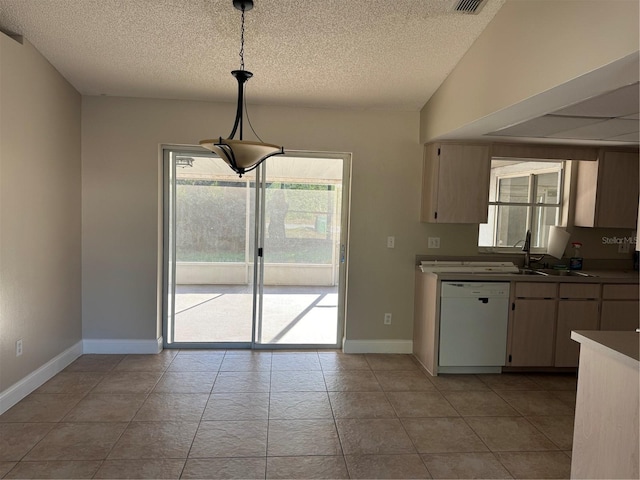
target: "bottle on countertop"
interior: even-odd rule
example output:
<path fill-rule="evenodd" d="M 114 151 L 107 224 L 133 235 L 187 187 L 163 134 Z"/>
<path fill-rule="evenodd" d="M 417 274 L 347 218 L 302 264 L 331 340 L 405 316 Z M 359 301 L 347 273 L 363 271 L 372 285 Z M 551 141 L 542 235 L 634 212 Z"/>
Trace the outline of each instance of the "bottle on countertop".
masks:
<path fill-rule="evenodd" d="M 569 267 L 570 270 L 582 270 L 583 263 L 583 259 L 580 254 L 580 248 L 582 247 L 582 243 L 578 242 L 572 242 L 573 252 L 573 256 L 570 258 Z"/>

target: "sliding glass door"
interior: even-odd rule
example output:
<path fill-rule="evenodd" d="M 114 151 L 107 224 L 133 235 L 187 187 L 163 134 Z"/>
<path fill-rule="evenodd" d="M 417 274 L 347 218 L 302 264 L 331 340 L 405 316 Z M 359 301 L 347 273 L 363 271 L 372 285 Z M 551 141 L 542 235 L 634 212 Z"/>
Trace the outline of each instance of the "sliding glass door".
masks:
<path fill-rule="evenodd" d="M 287 156 L 268 159 L 261 195 L 261 221 L 263 255 L 260 260 L 259 283 L 259 320 L 256 343 L 263 345 L 293 344 L 298 345 L 337 345 L 340 322 L 339 296 L 341 261 L 340 252 L 343 241 L 342 213 L 344 158 L 315 158 Z"/>
<path fill-rule="evenodd" d="M 254 172 L 238 178 L 220 158 L 198 150 L 168 149 L 164 153 L 165 178 L 164 279 L 164 338 L 166 347 L 201 347 L 276 348 L 280 346 L 336 347 L 340 345 L 344 319 L 344 296 L 348 195 L 349 159 L 343 155 L 314 155 L 303 153 L 271 158 Z"/>
<path fill-rule="evenodd" d="M 255 206 L 255 173 L 239 179 L 220 158 L 200 153 L 172 151 L 165 151 L 165 170 L 168 180 L 165 185 L 165 239 L 166 277 L 165 344 L 251 344 L 253 338 L 254 282 Z"/>

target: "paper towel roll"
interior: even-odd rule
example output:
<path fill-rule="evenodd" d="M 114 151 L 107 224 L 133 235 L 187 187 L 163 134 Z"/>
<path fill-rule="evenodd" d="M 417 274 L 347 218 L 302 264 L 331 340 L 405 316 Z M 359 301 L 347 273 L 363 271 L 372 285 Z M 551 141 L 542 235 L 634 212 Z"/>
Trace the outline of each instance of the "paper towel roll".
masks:
<path fill-rule="evenodd" d="M 549 239 L 548 243 L 547 254 L 554 257 L 558 259 L 562 258 L 564 252 L 567 244 L 570 237 L 570 234 L 561 227 L 555 226 L 551 226 L 549 233 Z"/>

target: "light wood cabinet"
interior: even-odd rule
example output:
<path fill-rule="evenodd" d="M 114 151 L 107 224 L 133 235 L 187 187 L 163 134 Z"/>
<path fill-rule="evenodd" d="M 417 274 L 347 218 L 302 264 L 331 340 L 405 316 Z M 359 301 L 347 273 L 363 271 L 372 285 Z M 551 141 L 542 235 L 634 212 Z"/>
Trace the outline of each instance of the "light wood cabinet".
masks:
<path fill-rule="evenodd" d="M 562 283 L 559 285 L 558 296 L 561 299 L 583 299 L 596 300 L 600 298 L 600 291 L 601 287 L 600 284 L 563 283 Z"/>
<path fill-rule="evenodd" d="M 509 339 L 507 365 L 511 367 L 578 367 L 579 351 L 578 344 L 570 339 L 571 330 L 626 330 L 633 331 L 640 327 L 640 292 L 637 284 L 610 284 L 567 282 L 515 282 L 513 287 L 512 308 L 509 326 Z"/>
<path fill-rule="evenodd" d="M 559 367 L 577 367 L 579 362 L 579 344 L 569 338 L 572 330 L 598 330 L 599 309 L 598 300 L 560 300 L 558 306 L 557 325 L 555 347 L 555 357 L 554 366 Z"/>
<path fill-rule="evenodd" d="M 560 283 L 558 291 L 559 300 L 558 304 L 554 365 L 558 367 L 577 367 L 579 362 L 579 345 L 570 338 L 571 330 L 597 330 L 599 321 L 599 301 L 601 288 L 601 284 L 565 283 Z"/>
<path fill-rule="evenodd" d="M 605 284 L 603 287 L 603 299 L 608 300 L 638 300 L 640 297 L 640 292 L 638 284 Z"/>
<path fill-rule="evenodd" d="M 639 305 L 640 290 L 638 284 L 597 283 L 576 281 L 563 281 L 558 278 L 545 281 L 529 281 L 511 280 L 511 308 L 509 317 L 506 368 L 522 369 L 577 367 L 579 358 L 579 348 L 577 343 L 570 339 L 571 331 L 580 330 L 635 330 L 638 326 L 640 314 Z M 438 375 L 439 342 L 440 282 L 437 276 L 424 274 L 418 270 L 416 276 L 413 353 L 431 375 Z"/>
<path fill-rule="evenodd" d="M 578 167 L 575 216 L 574 225 L 582 227 L 637 228 L 640 162 L 638 152 L 602 151 L 597 161 L 580 161 Z"/>
<path fill-rule="evenodd" d="M 437 375 L 439 347 L 439 324 L 437 320 L 439 316 L 439 299 L 440 285 L 436 276 L 424 274 L 418 270 L 415 275 L 414 321 L 413 338 L 413 352 L 416 358 L 430 374 Z"/>
<path fill-rule="evenodd" d="M 557 283 L 548 283 L 520 282 L 515 283 L 515 298 L 544 298 L 549 299 L 556 298 L 557 287 Z"/>
<path fill-rule="evenodd" d="M 624 331 L 624 330 L 633 331 L 640 327 L 640 323 L 639 319 L 640 313 L 640 303 L 636 300 L 603 300 L 602 305 L 601 321 L 600 330 Z"/>
<path fill-rule="evenodd" d="M 544 367 L 553 366 L 554 348 L 554 341 L 556 326 L 556 311 L 557 283 L 530 282 L 515 282 L 514 297 L 510 321 L 507 364 L 512 367 Z"/>
<path fill-rule="evenodd" d="M 534 367 L 553 366 L 554 342 L 556 310 L 556 301 L 548 299 L 516 299 L 511 324 L 511 340 L 508 355 L 508 365 L 514 367 L 536 366 Z"/>
<path fill-rule="evenodd" d="M 488 216 L 489 184 L 491 164 L 490 149 L 488 145 L 437 144 L 426 145 L 423 165 L 421 222 L 440 223 L 486 223 Z"/>
<path fill-rule="evenodd" d="M 603 296 L 601 314 L 600 329 L 604 330 L 625 331 L 623 330 L 634 331 L 640 327 L 640 306 L 638 285 L 609 284 L 603 286 Z"/>

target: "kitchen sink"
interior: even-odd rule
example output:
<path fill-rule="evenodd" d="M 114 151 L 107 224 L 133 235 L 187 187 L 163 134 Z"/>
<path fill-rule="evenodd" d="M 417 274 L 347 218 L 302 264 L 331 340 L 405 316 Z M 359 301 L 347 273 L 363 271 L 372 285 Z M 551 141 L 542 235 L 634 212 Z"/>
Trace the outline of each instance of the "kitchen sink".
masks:
<path fill-rule="evenodd" d="M 520 270 L 516 273 L 522 275 L 533 275 L 548 276 L 549 274 L 540 270 L 528 269 L 518 269 Z"/>
<path fill-rule="evenodd" d="M 547 275 L 560 276 L 565 276 L 588 277 L 593 277 L 595 276 L 581 271 L 573 270 L 558 270 L 546 269 L 542 271 Z"/>

